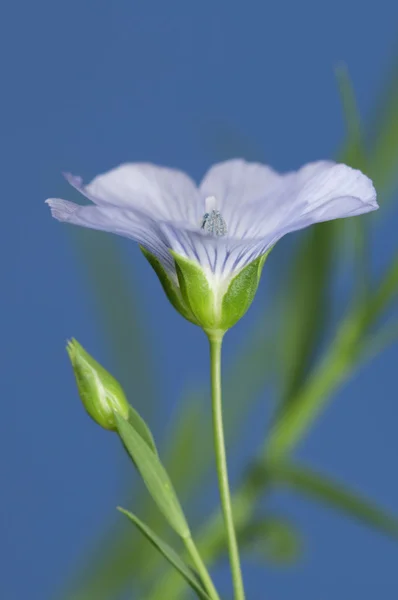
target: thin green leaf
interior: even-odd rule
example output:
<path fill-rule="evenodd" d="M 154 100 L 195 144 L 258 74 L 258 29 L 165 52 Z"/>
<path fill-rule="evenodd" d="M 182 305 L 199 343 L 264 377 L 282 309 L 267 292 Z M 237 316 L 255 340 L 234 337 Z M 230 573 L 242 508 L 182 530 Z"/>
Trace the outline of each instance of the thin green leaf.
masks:
<path fill-rule="evenodd" d="M 375 286 L 375 290 L 371 297 L 367 306 L 364 319 L 367 326 L 371 326 L 398 297 L 398 255 L 392 261 L 386 272 Z"/>
<path fill-rule="evenodd" d="M 331 508 L 336 509 L 366 525 L 398 539 L 398 517 L 390 515 L 371 501 L 364 498 L 361 494 L 348 490 L 345 486 L 307 468 L 285 463 L 273 465 L 265 469 L 265 477 L 271 476 L 273 483 L 283 484 L 315 500 L 323 502 Z"/>
<path fill-rule="evenodd" d="M 371 126 L 371 134 L 369 158 L 369 171 L 377 189 L 390 192 L 392 187 L 397 183 L 397 171 L 396 166 L 398 158 L 398 89 L 397 60 L 395 59 L 386 83 L 381 93 L 375 109 Z"/>
<path fill-rule="evenodd" d="M 226 545 L 225 528 L 222 514 L 218 508 L 211 516 L 195 537 L 200 554 L 205 561 L 207 565 L 214 564 L 225 551 Z M 238 533 L 253 517 L 256 496 L 253 494 L 254 488 L 250 482 L 242 486 L 233 496 L 233 511 L 235 527 Z M 149 595 L 147 600 L 164 600 L 164 598 L 170 598 L 177 600 L 184 597 L 184 587 L 179 577 L 169 570 L 163 577 L 156 581 L 155 587 Z M 262 489 L 265 489 L 265 483 Z"/>
<path fill-rule="evenodd" d="M 209 597 L 201 585 L 197 576 L 184 562 L 175 551 L 134 514 L 122 508 L 118 507 L 118 510 L 129 518 L 129 519 L 141 532 L 150 542 L 180 574 L 184 579 L 197 594 L 201 598 L 205 600 L 209 600 Z"/>
<path fill-rule="evenodd" d="M 255 518 L 245 525 L 239 534 L 240 547 L 252 558 L 277 564 L 285 564 L 295 562 L 301 554 L 302 542 L 296 529 L 284 519 L 267 515 L 267 517 L 261 518 Z"/>
<path fill-rule="evenodd" d="M 344 162 L 355 168 L 366 170 L 366 158 L 364 149 L 362 127 L 353 86 L 346 65 L 342 64 L 335 68 L 335 73 L 340 95 L 347 136 L 344 149 L 342 153 L 344 157 Z"/>
<path fill-rule="evenodd" d="M 361 121 L 354 90 L 346 65 L 340 65 L 335 70 L 336 77 L 340 94 L 347 135 L 343 151 L 341 153 L 341 160 L 352 167 L 368 173 L 367 159 Z M 345 219 L 340 226 L 341 233 L 345 235 L 345 240 L 349 242 L 349 249 L 353 249 L 354 257 L 353 274 L 355 281 L 354 301 L 358 301 L 358 298 L 365 296 L 370 286 L 370 262 L 368 252 L 369 247 L 368 222 L 366 218 Z M 345 261 L 347 261 L 347 244 L 340 244 L 345 254 Z"/>
<path fill-rule="evenodd" d="M 358 343 L 362 329 L 362 316 L 355 313 L 345 320 L 329 350 L 317 368 L 311 373 L 303 387 L 299 390 L 295 399 L 279 416 L 272 428 L 266 443 L 265 452 L 268 457 L 280 459 L 291 451 L 303 437 L 318 415 L 333 391 L 348 377 L 358 357 Z"/>
<path fill-rule="evenodd" d="M 135 430 L 133 426 L 119 415 L 115 414 L 118 432 L 125 447 L 141 475 L 146 486 L 153 499 L 159 508 L 175 531 L 183 538 L 189 536 L 189 528 L 169 477 L 166 471 L 158 458 L 148 446 L 147 444 Z"/>
<path fill-rule="evenodd" d="M 266 444 L 265 452 L 268 457 L 281 459 L 285 456 L 296 446 L 306 433 L 336 388 L 343 383 L 361 359 L 362 345 L 369 330 L 398 294 L 398 258 L 396 258 L 368 301 L 361 307 L 357 306 L 353 308 L 342 322 L 333 341 L 324 356 L 299 390 L 295 398 L 279 415 L 272 428 Z"/>
<path fill-rule="evenodd" d="M 324 325 L 327 321 L 330 305 L 329 283 L 333 262 L 333 257 L 337 231 L 336 223 L 327 223 L 313 227 L 303 237 L 296 253 L 292 259 L 280 295 L 279 318 L 281 325 L 277 340 L 279 347 L 282 388 L 281 410 L 283 410 L 295 400 L 296 394 L 308 372 L 322 336 Z"/>
<path fill-rule="evenodd" d="M 386 349 L 392 344 L 398 342 L 398 320 L 393 321 L 391 320 L 387 323 L 380 327 L 380 329 L 366 338 L 363 345 L 361 353 L 361 360 L 365 362 L 370 360 L 378 355 Z"/>
<path fill-rule="evenodd" d="M 130 405 L 129 409 L 128 422 L 135 430 L 147 444 L 150 449 L 157 455 L 158 454 L 155 442 L 152 434 L 149 428 L 145 422 L 136 410 Z"/>

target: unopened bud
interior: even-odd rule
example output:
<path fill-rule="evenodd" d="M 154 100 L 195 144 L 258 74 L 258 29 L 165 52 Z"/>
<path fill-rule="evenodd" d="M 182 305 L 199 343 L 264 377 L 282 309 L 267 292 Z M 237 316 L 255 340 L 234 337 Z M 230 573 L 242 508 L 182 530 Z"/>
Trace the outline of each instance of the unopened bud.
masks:
<path fill-rule="evenodd" d="M 67 349 L 74 371 L 80 397 L 85 408 L 88 413 L 95 422 L 104 428 L 110 430 L 116 430 L 115 413 L 116 412 L 127 420 L 129 412 L 129 405 L 122 388 L 116 379 L 107 371 L 93 358 L 84 349 L 74 338 L 67 343 Z"/>

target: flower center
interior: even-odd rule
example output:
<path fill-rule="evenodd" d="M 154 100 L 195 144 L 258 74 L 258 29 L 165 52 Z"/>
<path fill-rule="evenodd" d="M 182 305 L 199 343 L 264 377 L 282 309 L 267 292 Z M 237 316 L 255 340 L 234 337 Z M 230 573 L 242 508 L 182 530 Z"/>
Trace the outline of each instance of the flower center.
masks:
<path fill-rule="evenodd" d="M 226 223 L 224 219 L 219 211 L 216 207 L 216 199 L 214 196 L 210 196 L 205 199 L 205 205 L 206 211 L 202 219 L 201 228 L 207 233 L 216 236 L 225 236 L 227 233 L 227 227 Z"/>

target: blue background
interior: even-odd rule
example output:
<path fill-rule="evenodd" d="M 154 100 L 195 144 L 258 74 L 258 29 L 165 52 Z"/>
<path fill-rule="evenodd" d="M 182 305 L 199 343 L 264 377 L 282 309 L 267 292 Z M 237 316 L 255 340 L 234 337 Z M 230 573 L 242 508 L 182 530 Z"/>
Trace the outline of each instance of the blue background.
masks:
<path fill-rule="evenodd" d="M 198 179 L 212 162 L 238 152 L 255 153 L 281 171 L 294 168 L 308 161 L 333 156 L 345 133 L 333 68 L 342 59 L 348 65 L 363 115 L 369 113 L 396 50 L 398 5 L 388 0 L 371 3 L 348 0 L 325 2 L 246 2 L 76 1 L 25 1 L 3 4 L 0 17 L 1 91 L 0 95 L 1 207 L 1 379 L 0 457 L 1 475 L 0 516 L 1 563 L 0 597 L 9 600 L 54 598 L 122 497 L 123 480 L 129 473 L 116 440 L 92 424 L 80 408 L 64 348 L 66 338 L 75 335 L 97 358 L 110 361 L 95 298 L 67 227 L 52 221 L 43 200 L 52 196 L 74 198 L 60 175 L 66 169 L 87 179 L 124 161 L 146 161 L 182 168 Z M 245 565 L 249 599 L 266 597 L 275 600 L 301 597 L 312 600 L 393 598 L 398 595 L 397 545 L 386 538 L 322 508 L 295 498 L 280 500 L 307 535 L 307 550 L 300 564 L 286 571 Z M 396 420 L 398 416 L 395 379 L 397 347 L 383 354 L 342 389 L 301 450 L 301 456 L 359 488 L 391 510 L 398 512 Z M 137 248 L 122 239 L 131 267 L 146 321 L 164 397 L 159 416 L 170 422 L 174 400 L 189 383 L 206 377 L 206 345 L 199 332 L 172 312 Z M 386 237 L 375 246 L 380 265 L 394 248 L 397 221 L 395 212 Z M 229 339 L 229 348 L 238 343 L 243 323 Z M 227 144 L 230 129 L 243 140 L 233 151 L 234 134 Z M 160 436 L 162 430 L 156 417 L 151 422 Z"/>

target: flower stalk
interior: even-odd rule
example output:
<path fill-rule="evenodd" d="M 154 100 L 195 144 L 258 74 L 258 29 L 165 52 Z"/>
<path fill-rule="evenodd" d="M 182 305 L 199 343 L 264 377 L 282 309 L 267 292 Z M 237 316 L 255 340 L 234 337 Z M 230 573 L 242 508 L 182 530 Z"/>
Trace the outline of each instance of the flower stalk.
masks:
<path fill-rule="evenodd" d="M 223 334 L 212 334 L 208 333 L 210 348 L 211 378 L 212 406 L 213 420 L 213 429 L 215 448 L 216 464 L 221 504 L 225 527 L 234 591 L 234 600 L 245 600 L 245 595 L 237 540 L 233 517 L 231 497 L 228 475 L 222 411 L 221 355 Z"/>

